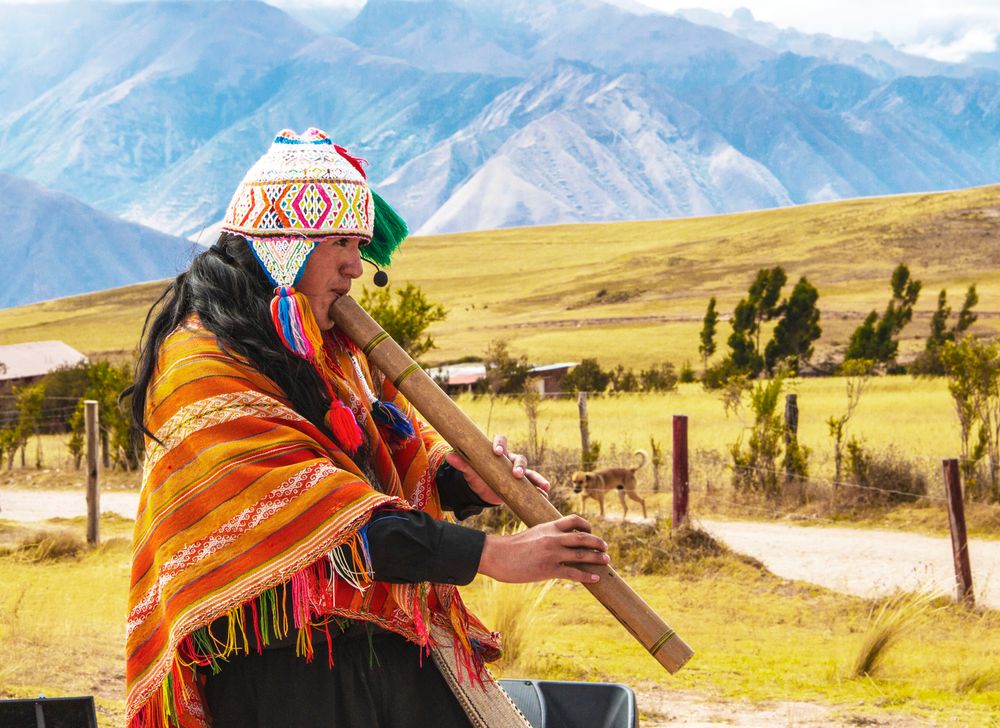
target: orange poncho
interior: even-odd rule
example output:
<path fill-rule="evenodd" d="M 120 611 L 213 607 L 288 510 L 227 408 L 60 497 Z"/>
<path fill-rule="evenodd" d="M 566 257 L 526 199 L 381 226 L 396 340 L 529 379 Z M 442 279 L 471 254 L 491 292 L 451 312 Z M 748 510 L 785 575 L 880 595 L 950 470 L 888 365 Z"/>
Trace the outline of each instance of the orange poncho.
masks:
<path fill-rule="evenodd" d="M 310 629 L 340 617 L 370 621 L 429 648 L 432 634 L 450 636 L 470 678 L 480 675 L 482 661 L 498 657 L 498 638 L 467 612 L 454 586 L 435 584 L 389 584 L 372 581 L 363 532 L 372 511 L 378 507 L 419 508 L 440 519 L 442 513 L 433 479 L 449 447 L 382 376 L 373 377 L 360 353 L 338 338 L 327 343 L 339 371 L 332 389 L 354 414 L 364 434 L 377 490 L 338 445 L 294 410 L 277 386 L 247 363 L 222 351 L 214 335 L 192 317 L 164 340 L 148 395 L 146 425 L 159 442 L 147 438 L 142 490 L 135 527 L 127 629 L 126 710 L 130 728 L 176 726 L 208 727 L 195 667 L 248 648 L 245 634 L 252 629 L 258 643 L 297 628 L 299 653 L 312 660 Z M 372 418 L 366 390 L 398 405 L 411 419 L 416 435 L 402 442 L 384 438 Z M 228 614 L 228 635 L 208 634 L 203 627 Z M 285 588 L 292 591 L 292 615 L 283 610 Z"/>

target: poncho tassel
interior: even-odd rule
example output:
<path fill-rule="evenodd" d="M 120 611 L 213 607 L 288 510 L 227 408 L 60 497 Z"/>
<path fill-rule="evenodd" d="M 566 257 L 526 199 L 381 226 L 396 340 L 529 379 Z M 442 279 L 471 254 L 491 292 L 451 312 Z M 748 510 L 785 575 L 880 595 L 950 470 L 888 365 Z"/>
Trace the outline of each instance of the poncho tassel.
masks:
<path fill-rule="evenodd" d="M 407 440 L 416 434 L 411 421 L 397 404 L 376 399 L 372 403 L 372 416 L 380 430 L 398 440 Z"/>
<path fill-rule="evenodd" d="M 335 395 L 329 385 L 336 373 L 336 367 L 330 360 L 325 350 L 322 333 L 317 325 L 306 297 L 291 286 L 278 286 L 271 302 L 271 313 L 276 330 L 286 348 L 293 353 L 311 363 L 326 384 L 331 398 L 330 416 L 332 433 L 347 454 L 355 454 L 363 440 L 362 432 L 352 412 Z"/>

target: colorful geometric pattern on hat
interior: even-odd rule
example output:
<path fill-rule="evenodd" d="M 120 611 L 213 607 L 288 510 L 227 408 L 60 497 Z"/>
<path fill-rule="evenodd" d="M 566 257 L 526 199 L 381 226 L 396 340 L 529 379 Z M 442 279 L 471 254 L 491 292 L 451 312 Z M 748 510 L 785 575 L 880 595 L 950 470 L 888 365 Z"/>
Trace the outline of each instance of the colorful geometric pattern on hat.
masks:
<path fill-rule="evenodd" d="M 255 256 L 267 274 L 273 285 L 290 287 L 296 284 L 304 269 L 309 256 L 316 243 L 303 235 L 266 238 L 247 238 Z"/>

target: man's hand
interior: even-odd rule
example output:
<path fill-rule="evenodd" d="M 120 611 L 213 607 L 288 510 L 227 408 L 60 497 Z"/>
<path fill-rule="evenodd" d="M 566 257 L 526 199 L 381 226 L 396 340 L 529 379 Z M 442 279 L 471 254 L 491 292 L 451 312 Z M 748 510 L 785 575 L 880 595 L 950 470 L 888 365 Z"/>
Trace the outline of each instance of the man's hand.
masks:
<path fill-rule="evenodd" d="M 512 473 L 515 478 L 526 479 L 538 488 L 541 493 L 547 497 L 551 488 L 549 481 L 537 472 L 528 468 L 527 459 L 522 455 L 508 452 L 508 443 L 505 435 L 497 435 L 492 443 L 495 455 L 508 457 L 513 463 Z M 500 505 L 502 501 L 489 485 L 481 478 L 462 456 L 455 452 L 446 455 L 446 461 L 453 467 L 462 473 L 473 492 L 483 501 L 492 505 Z"/>

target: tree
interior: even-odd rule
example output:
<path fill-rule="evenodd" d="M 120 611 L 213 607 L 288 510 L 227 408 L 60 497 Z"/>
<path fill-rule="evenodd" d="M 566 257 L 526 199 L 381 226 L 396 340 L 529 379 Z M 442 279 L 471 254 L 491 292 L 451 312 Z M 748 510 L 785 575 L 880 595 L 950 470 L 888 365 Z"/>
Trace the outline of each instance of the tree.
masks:
<path fill-rule="evenodd" d="M 506 341 L 502 339 L 495 339 L 489 346 L 484 357 L 485 373 L 484 379 L 486 390 L 490 399 L 490 407 L 487 420 L 487 432 L 490 428 L 493 408 L 496 399 L 499 395 L 520 393 L 524 391 L 530 369 L 526 357 L 515 358 L 511 355 Z"/>
<path fill-rule="evenodd" d="M 948 320 L 951 314 L 951 309 L 947 304 L 947 293 L 945 289 L 939 292 L 937 307 L 931 319 L 929 336 L 926 341 L 925 350 L 916 358 L 909 370 L 919 375 L 941 376 L 945 374 L 945 367 L 942 357 L 942 349 L 946 343 L 959 341 L 977 319 L 978 315 L 972 309 L 978 302 L 978 295 L 974 284 L 968 289 L 957 320 L 951 328 L 948 327 Z"/>
<path fill-rule="evenodd" d="M 447 314 L 446 310 L 442 305 L 430 303 L 420 288 L 409 281 L 403 288 L 392 290 L 391 285 L 384 288 L 365 289 L 360 299 L 359 303 L 401 347 L 416 360 L 435 346 L 432 336 L 424 334 L 432 323 L 444 320 Z"/>
<path fill-rule="evenodd" d="M 18 422 L 14 429 L 16 444 L 20 451 L 21 459 L 21 467 L 26 467 L 25 448 L 30 437 L 37 435 L 41 418 L 42 405 L 45 395 L 45 388 L 43 384 L 39 383 L 31 386 L 14 387 L 12 391 L 16 398 L 16 407 L 18 411 Z"/>
<path fill-rule="evenodd" d="M 919 296 L 922 283 L 910 277 L 910 273 L 907 266 L 901 263 L 894 271 L 890 282 L 892 297 L 881 317 L 873 310 L 853 334 L 844 360 L 870 360 L 879 364 L 888 365 L 894 362 L 898 349 L 898 336 L 906 325 L 911 321 L 914 306 Z"/>
<path fill-rule="evenodd" d="M 716 310 L 716 298 L 712 297 L 709 302 L 703 321 L 703 327 L 700 334 L 700 338 L 699 353 L 701 354 L 703 362 L 703 369 L 706 369 L 708 360 L 715 353 L 716 349 L 715 337 L 718 319 L 718 314 Z"/>
<path fill-rule="evenodd" d="M 983 455 L 989 455 L 989 480 L 992 500 L 1000 502 L 1000 346 L 995 342 L 989 343 L 981 342 L 967 335 L 961 342 L 945 342 L 941 352 L 949 387 L 961 428 L 962 461 L 965 466 L 966 495 L 971 498 L 977 489 L 976 464 Z M 971 432 L 978 427 L 978 444 L 970 448 Z"/>
<path fill-rule="evenodd" d="M 764 369 L 764 358 L 761 353 L 760 340 L 761 330 L 764 323 L 773 319 L 782 313 L 784 305 L 778 303 L 782 288 L 787 280 L 787 276 L 781 266 L 759 270 L 754 281 L 749 288 L 747 297 L 741 300 L 734 310 L 732 325 L 733 331 L 728 340 L 731 352 L 728 360 L 733 370 L 753 376 L 757 375 Z"/>
<path fill-rule="evenodd" d="M 846 377 L 846 384 L 847 404 L 845 412 L 841 415 L 836 417 L 832 416 L 826 420 L 831 436 L 834 440 L 834 461 L 835 465 L 834 488 L 838 487 L 841 481 L 845 429 L 855 410 L 870 380 L 874 364 L 871 360 L 851 360 L 845 362 L 841 368 L 841 374 Z"/>
<path fill-rule="evenodd" d="M 772 341 L 767 346 L 765 352 L 765 363 L 768 374 L 772 374 L 779 363 L 786 362 L 791 372 L 798 373 L 800 366 L 811 358 L 814 350 L 813 344 L 819 337 L 822 331 L 819 325 L 820 313 L 816 306 L 819 295 L 817 289 L 803 276 L 796 285 L 784 306 L 782 316 L 776 325 Z"/>
<path fill-rule="evenodd" d="M 575 393 L 582 391 L 597 393 L 604 392 L 611 380 L 611 374 L 603 371 L 595 359 L 591 358 L 585 358 L 565 375 L 562 384 L 562 388 L 567 391 Z"/>

